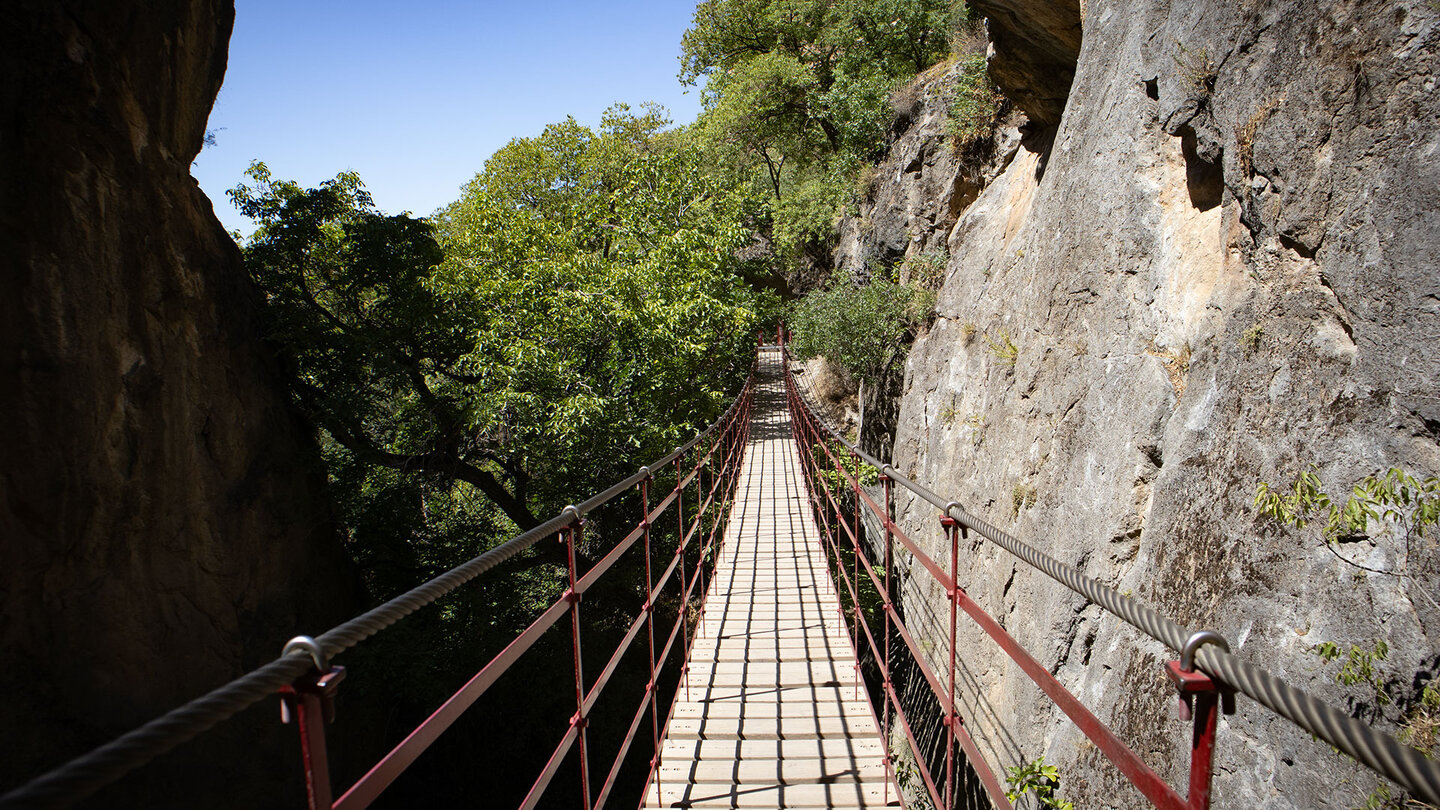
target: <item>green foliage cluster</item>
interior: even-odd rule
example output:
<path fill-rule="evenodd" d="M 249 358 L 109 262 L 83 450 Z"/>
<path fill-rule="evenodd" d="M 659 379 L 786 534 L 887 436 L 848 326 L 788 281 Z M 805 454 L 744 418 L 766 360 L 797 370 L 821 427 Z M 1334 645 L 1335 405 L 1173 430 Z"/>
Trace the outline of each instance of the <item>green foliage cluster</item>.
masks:
<path fill-rule="evenodd" d="M 956 80 L 946 113 L 947 132 L 958 149 L 964 150 L 972 148 L 979 142 L 991 136 L 1005 108 L 1005 99 L 988 77 L 985 52 L 980 52 L 959 57 Z"/>
<path fill-rule="evenodd" d="M 409 585 L 437 565 L 454 564 L 461 543 L 473 555 L 477 537 L 494 537 L 511 527 L 528 528 L 579 494 L 597 490 L 650 457 L 661 455 L 720 413 L 747 366 L 759 299 L 735 274 L 733 251 L 747 239 L 745 198 L 708 171 L 694 141 L 667 131 L 661 110 L 616 107 L 596 132 L 568 120 L 500 149 L 457 201 L 433 220 L 380 214 L 357 177 L 347 172 L 313 190 L 273 178 L 263 163 L 251 166 L 251 183 L 230 192 L 237 206 L 261 226 L 243 250 L 247 269 L 266 296 L 269 333 L 292 365 L 294 399 L 319 427 L 333 482 L 362 561 L 410 573 Z"/>
<path fill-rule="evenodd" d="M 1314 467 L 1303 471 L 1288 488 L 1276 488 L 1263 481 L 1257 485 L 1254 503 L 1259 514 L 1276 525 L 1299 530 L 1319 521 L 1325 546 L 1340 560 L 1364 572 L 1407 578 L 1433 566 L 1436 547 L 1432 533 L 1440 519 L 1440 480 L 1431 475 L 1422 479 L 1397 468 L 1363 477 L 1344 500 L 1325 493 Z M 1387 718 L 1398 725 L 1400 740 L 1433 757 L 1440 742 L 1440 681 L 1417 676 L 1412 680 L 1419 692 L 1407 696 L 1396 691 L 1402 680 L 1387 676 L 1379 666 L 1389 658 L 1391 650 L 1385 639 L 1378 639 L 1368 646 L 1325 641 L 1310 648 L 1309 652 L 1338 667 L 1333 676 L 1337 684 L 1363 687 L 1362 706 L 1376 720 Z M 1398 562 L 1390 570 L 1368 567 L 1346 557 L 1336 549 L 1340 545 L 1388 538 L 1398 542 Z M 1366 808 L 1397 808 L 1427 806 L 1383 784 L 1367 798 Z M 1411 583 L 1408 593 L 1440 607 L 1421 583 Z"/>
<path fill-rule="evenodd" d="M 1046 764 L 1043 755 L 1035 760 L 1024 764 L 1007 768 L 1006 782 L 1007 786 L 1006 797 L 1012 802 L 1018 802 L 1020 798 L 1028 793 L 1033 793 L 1039 806 L 1061 810 L 1074 810 L 1074 803 L 1056 796 L 1059 785 L 1059 773 L 1055 766 Z"/>
<path fill-rule="evenodd" d="M 1388 657 L 1389 647 L 1383 639 L 1378 639 L 1370 650 L 1352 644 L 1344 653 L 1344 661 L 1334 677 L 1336 683 L 1349 686 L 1365 683 L 1372 689 L 1376 703 L 1382 706 L 1391 704 L 1392 700 L 1388 687 L 1375 666 Z M 1322 642 L 1308 650 L 1326 662 L 1334 662 L 1342 657 L 1342 648 L 1336 642 Z"/>
<path fill-rule="evenodd" d="M 934 804 L 930 797 L 922 775 L 916 763 L 914 754 L 907 743 L 902 742 L 898 744 L 891 743 L 890 750 L 897 785 L 905 800 L 905 806 L 923 810 L 934 810 Z"/>
<path fill-rule="evenodd" d="M 1392 468 L 1382 475 L 1368 475 L 1355 484 L 1349 497 L 1342 503 L 1323 492 L 1316 470 L 1312 468 L 1301 473 L 1288 491 L 1275 489 L 1265 482 L 1258 482 L 1254 504 L 1259 513 L 1280 525 L 1301 529 L 1317 518 L 1323 520 L 1323 536 L 1329 543 L 1364 537 L 1373 530 L 1379 533 L 1398 535 L 1407 545 L 1425 539 L 1440 519 L 1440 479 L 1434 476 L 1418 479 L 1403 470 Z"/>
<path fill-rule="evenodd" d="M 729 170 L 770 201 L 775 237 L 783 255 L 791 256 L 808 241 L 826 241 L 837 213 L 855 186 L 854 177 L 879 153 L 888 121 L 890 91 L 945 56 L 955 19 L 964 17 L 964 5 L 941 0 L 705 0 L 696 7 L 693 24 L 683 37 L 680 80 L 691 85 L 706 80 L 699 130 L 708 150 Z"/>
<path fill-rule="evenodd" d="M 912 336 L 929 312 L 934 298 L 923 290 L 882 279 L 873 279 L 867 284 L 856 284 L 848 279 L 836 278 L 829 288 L 812 292 L 796 304 L 790 320 L 794 335 L 793 351 L 798 358 L 805 359 L 820 355 L 842 367 L 850 374 L 862 380 L 877 380 L 903 346 L 905 338 Z"/>
<path fill-rule="evenodd" d="M 905 259 L 901 264 L 899 270 L 900 277 L 916 287 L 933 293 L 939 290 L 943 283 L 950 258 L 948 248 L 941 244 L 924 251 L 913 254 Z"/>
<path fill-rule="evenodd" d="M 1397 739 L 1433 759 L 1440 750 L 1440 681 L 1432 678 L 1419 689 L 1419 694 L 1397 699 L 1394 690 L 1400 681 L 1385 676 L 1377 666 L 1389 657 L 1389 645 L 1382 639 L 1377 639 L 1369 649 L 1353 644 L 1346 647 L 1334 642 L 1322 642 L 1307 650 L 1328 663 L 1342 662 L 1334 675 L 1335 683 L 1347 686 L 1364 685 L 1368 694 L 1360 700 L 1373 702 L 1370 713 L 1376 721 L 1385 717 L 1384 708 L 1397 703 L 1401 710 L 1392 719 L 1398 726 Z M 1400 810 L 1432 807 L 1382 782 L 1367 798 L 1364 806 L 1368 810 Z M 1430 673 L 1421 673 L 1417 681 Z"/>
<path fill-rule="evenodd" d="M 844 468 L 844 472 L 835 468 L 833 461 L 826 456 L 826 451 L 823 445 L 817 444 L 812 447 L 812 454 L 820 466 L 819 474 L 832 492 L 842 494 L 852 489 L 851 478 L 857 479 L 861 486 L 872 486 L 879 481 L 879 470 L 853 455 L 843 444 L 836 440 L 831 440 L 829 446 L 830 453 Z"/>

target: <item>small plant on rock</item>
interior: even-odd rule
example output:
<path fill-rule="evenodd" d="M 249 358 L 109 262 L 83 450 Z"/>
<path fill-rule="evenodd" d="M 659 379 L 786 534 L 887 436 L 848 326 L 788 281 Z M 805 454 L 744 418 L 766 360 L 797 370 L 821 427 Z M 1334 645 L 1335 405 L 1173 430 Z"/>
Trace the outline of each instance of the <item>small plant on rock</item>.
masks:
<path fill-rule="evenodd" d="M 978 449 L 983 444 L 986 423 L 983 417 L 978 413 L 972 413 L 966 418 L 965 423 L 971 431 L 973 446 Z"/>
<path fill-rule="evenodd" d="M 1018 348 L 1007 331 L 999 330 L 998 337 L 992 337 L 987 334 L 986 338 L 990 353 L 998 359 L 1006 367 L 1014 368 L 1018 358 Z"/>
<path fill-rule="evenodd" d="M 950 259 L 948 249 L 943 245 L 909 256 L 901 265 L 901 278 L 920 289 L 934 292 L 944 283 L 946 271 Z"/>
<path fill-rule="evenodd" d="M 1018 802 L 1020 798 L 1028 793 L 1033 793 L 1039 806 L 1059 810 L 1074 810 L 1073 802 L 1055 796 L 1059 786 L 1059 775 L 1056 766 L 1046 764 L 1042 756 L 1031 762 L 1007 768 L 1006 782 L 1007 786 L 1006 797 L 1012 802 Z"/>
<path fill-rule="evenodd" d="M 1190 369 L 1192 352 L 1191 345 L 1187 342 L 1177 351 L 1159 349 L 1153 344 L 1145 353 L 1159 358 L 1164 365 L 1177 400 L 1183 395 L 1187 382 L 1187 376 Z"/>
<path fill-rule="evenodd" d="M 1377 663 L 1386 659 L 1389 652 L 1388 644 L 1382 639 L 1378 639 L 1370 650 L 1352 644 L 1344 654 L 1344 662 L 1334 677 L 1336 683 L 1349 686 L 1365 683 L 1373 690 L 1375 703 L 1381 706 L 1389 705 L 1392 701 L 1388 688 L 1376 668 Z M 1341 646 L 1334 642 L 1321 642 L 1308 650 L 1327 662 L 1334 662 L 1342 657 Z"/>
<path fill-rule="evenodd" d="M 1264 332 L 1263 327 L 1257 323 L 1246 329 L 1242 334 L 1240 340 L 1240 346 L 1242 350 L 1247 357 L 1254 354 L 1259 349 Z"/>
<path fill-rule="evenodd" d="M 1408 579 L 1407 595 L 1425 600 L 1431 607 L 1440 608 L 1424 582 L 1418 581 L 1414 571 L 1430 570 L 1438 547 L 1432 534 L 1440 520 L 1440 480 L 1433 476 L 1420 479 L 1398 468 L 1363 477 L 1344 500 L 1325 493 L 1315 468 L 1309 468 L 1287 488 L 1278 488 L 1259 482 L 1254 503 L 1261 515 L 1279 526 L 1299 530 L 1319 521 L 1325 547 L 1340 560 L 1355 569 L 1360 582 L 1369 573 Z M 1309 648 L 1309 652 L 1339 667 L 1333 677 L 1337 684 L 1363 687 L 1367 711 L 1376 719 L 1387 718 L 1399 726 L 1399 739 L 1433 757 L 1440 738 L 1440 685 L 1432 678 L 1421 687 L 1425 678 L 1417 676 L 1409 696 L 1399 691 L 1405 679 L 1386 676 L 1379 667 L 1390 655 L 1390 646 L 1380 638 L 1367 646 L 1326 641 Z M 1387 568 L 1375 568 L 1352 559 L 1338 549 L 1346 545 L 1388 539 L 1397 543 L 1395 563 Z M 1367 798 L 1366 807 L 1375 810 L 1406 810 L 1413 807 L 1431 807 L 1383 784 Z"/>
<path fill-rule="evenodd" d="M 1033 485 L 1018 483 L 1012 489 L 1012 520 L 1016 519 L 1021 511 L 1035 505 L 1038 495 L 1036 488 Z"/>
<path fill-rule="evenodd" d="M 953 425 L 958 415 L 955 396 L 952 393 L 948 405 L 941 409 L 938 417 L 940 422 L 947 428 Z"/>
<path fill-rule="evenodd" d="M 1172 58 L 1180 71 L 1180 75 L 1194 95 L 1206 99 L 1213 94 L 1216 80 L 1218 76 L 1218 70 L 1205 46 L 1193 50 L 1177 40 Z"/>

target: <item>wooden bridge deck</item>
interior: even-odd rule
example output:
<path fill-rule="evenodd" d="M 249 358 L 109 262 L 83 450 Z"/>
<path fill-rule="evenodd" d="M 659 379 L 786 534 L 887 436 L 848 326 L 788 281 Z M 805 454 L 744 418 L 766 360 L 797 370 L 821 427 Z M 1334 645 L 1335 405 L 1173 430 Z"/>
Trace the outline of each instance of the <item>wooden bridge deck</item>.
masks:
<path fill-rule="evenodd" d="M 681 688 L 663 747 L 657 780 L 647 787 L 646 807 L 860 808 L 898 805 L 895 785 L 887 785 L 882 741 L 860 685 L 853 650 L 841 621 L 836 593 L 807 504 L 785 400 L 778 351 L 761 354 L 761 380 L 752 417 L 751 441 L 744 459 L 724 544 L 690 660 L 688 689 Z"/>

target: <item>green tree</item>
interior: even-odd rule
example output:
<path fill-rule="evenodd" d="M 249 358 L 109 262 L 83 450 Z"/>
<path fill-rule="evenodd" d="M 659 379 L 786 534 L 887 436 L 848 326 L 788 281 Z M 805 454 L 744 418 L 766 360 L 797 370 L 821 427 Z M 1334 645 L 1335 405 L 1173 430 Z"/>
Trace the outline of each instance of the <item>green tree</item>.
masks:
<path fill-rule="evenodd" d="M 474 359 L 486 372 L 485 396 L 473 403 L 473 419 L 484 431 L 509 437 L 524 453 L 522 466 L 553 485 L 598 484 L 622 471 L 618 462 L 666 452 L 722 409 L 731 388 L 748 366 L 749 336 L 755 324 L 756 298 L 735 276 L 734 251 L 748 239 L 744 198 L 706 171 L 702 154 L 683 134 L 661 131 L 667 122 L 656 108 L 637 115 L 623 105 L 608 112 L 596 133 L 569 121 L 549 127 L 535 139 L 517 139 L 501 149 L 439 219 L 439 236 L 447 256 L 437 279 L 442 288 L 464 291 L 488 317 L 476 324 Z M 514 187 L 538 190 L 527 198 L 511 193 Z"/>
<path fill-rule="evenodd" d="M 682 39 L 681 80 L 692 85 L 706 79 L 700 130 L 710 149 L 775 201 L 776 234 L 783 243 L 823 237 L 859 166 L 873 158 L 881 148 L 888 119 L 889 91 L 945 55 L 948 35 L 963 6 L 942 0 L 708 0 L 697 5 L 693 23 Z"/>
<path fill-rule="evenodd" d="M 323 432 L 334 478 L 348 480 L 352 515 L 377 514 L 364 504 L 397 497 L 415 508 L 393 528 L 415 527 L 422 503 L 443 499 L 463 506 L 470 523 L 494 524 L 493 506 L 520 529 L 678 444 L 719 413 L 748 365 L 756 299 L 733 273 L 733 250 L 746 239 L 743 199 L 704 172 L 701 155 L 685 137 L 664 131 L 664 112 L 616 107 L 596 132 L 568 120 L 500 149 L 457 201 L 434 222 L 379 213 L 355 174 L 344 174 L 311 190 L 273 179 L 263 163 L 251 166 L 251 184 L 231 191 L 235 204 L 261 226 L 244 249 L 247 268 L 266 295 L 271 334 L 293 362 L 295 399 Z M 333 473 L 351 462 L 373 471 Z"/>
<path fill-rule="evenodd" d="M 528 474 L 495 438 L 473 432 L 466 403 L 473 378 L 469 337 L 479 313 L 465 301 L 436 290 L 432 283 L 443 257 L 430 223 L 405 215 L 387 216 L 377 211 L 356 174 L 346 172 L 312 190 L 272 178 L 266 165 L 256 162 L 247 173 L 254 183 L 229 192 L 237 207 L 260 225 L 244 249 L 247 270 L 266 295 L 271 337 L 282 346 L 296 370 L 291 384 L 298 404 L 325 432 L 364 464 L 439 475 L 473 485 L 520 527 L 538 524 L 524 497 Z"/>
<path fill-rule="evenodd" d="M 873 278 L 868 283 L 858 284 L 838 272 L 828 288 L 811 292 L 796 304 L 791 321 L 794 333 L 794 353 L 802 359 L 822 355 L 859 379 L 873 382 L 879 379 L 928 315 L 934 300 L 933 294 L 909 284 L 899 284 L 882 277 Z"/>

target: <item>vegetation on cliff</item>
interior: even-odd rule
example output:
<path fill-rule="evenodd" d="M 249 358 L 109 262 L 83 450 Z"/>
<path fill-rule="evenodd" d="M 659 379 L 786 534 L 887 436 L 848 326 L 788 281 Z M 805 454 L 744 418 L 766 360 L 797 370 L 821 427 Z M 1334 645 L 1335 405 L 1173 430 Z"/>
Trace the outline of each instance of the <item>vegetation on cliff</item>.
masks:
<path fill-rule="evenodd" d="M 705 77 L 704 110 L 697 125 L 699 138 L 728 173 L 746 181 L 765 205 L 781 261 L 791 261 L 807 248 L 824 247 L 832 240 L 834 222 L 862 169 L 879 158 L 891 118 L 890 97 L 893 90 L 947 55 L 950 31 L 965 17 L 965 5 L 945 0 L 848 0 L 844 2 L 773 0 L 708 0 L 697 7 L 694 26 L 683 36 L 680 80 L 693 84 Z"/>

